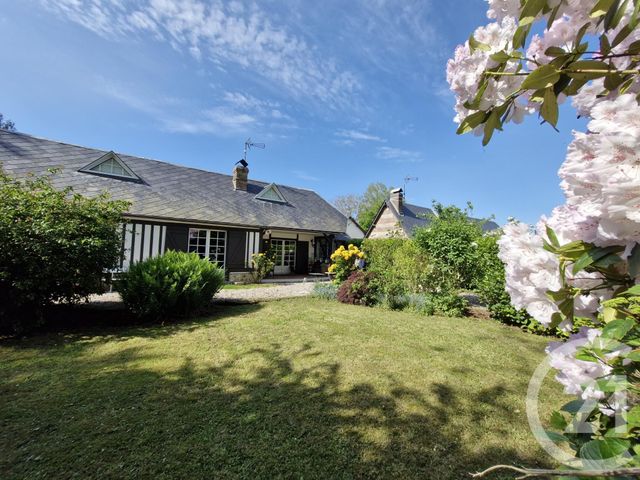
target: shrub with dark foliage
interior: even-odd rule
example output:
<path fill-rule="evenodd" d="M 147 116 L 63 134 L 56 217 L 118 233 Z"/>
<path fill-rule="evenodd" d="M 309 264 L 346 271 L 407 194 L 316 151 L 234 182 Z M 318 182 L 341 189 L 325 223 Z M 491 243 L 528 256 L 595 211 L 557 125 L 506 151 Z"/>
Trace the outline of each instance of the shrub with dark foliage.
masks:
<path fill-rule="evenodd" d="M 31 330 L 42 323 L 46 307 L 56 302 L 73 302 L 78 301 L 93 293 L 100 293 L 103 287 L 102 280 L 105 270 L 115 267 L 121 255 L 120 227 L 123 213 L 129 206 L 126 202 L 112 201 L 105 195 L 89 198 L 77 194 L 70 188 L 59 190 L 53 187 L 51 183 L 54 171 L 49 175 L 18 180 L 11 178 L 0 169 L 0 327 L 18 332 Z"/>
<path fill-rule="evenodd" d="M 376 277 L 374 273 L 359 270 L 352 273 L 345 282 L 340 285 L 337 296 L 338 300 L 343 303 L 358 305 L 372 306 L 378 301 L 379 295 L 375 280 Z"/>
<path fill-rule="evenodd" d="M 117 287 L 127 308 L 139 317 L 155 320 L 173 316 L 187 316 L 207 305 L 224 284 L 224 270 L 208 260 L 202 259 L 195 253 L 169 251 L 163 255 L 134 264 L 122 277 Z"/>

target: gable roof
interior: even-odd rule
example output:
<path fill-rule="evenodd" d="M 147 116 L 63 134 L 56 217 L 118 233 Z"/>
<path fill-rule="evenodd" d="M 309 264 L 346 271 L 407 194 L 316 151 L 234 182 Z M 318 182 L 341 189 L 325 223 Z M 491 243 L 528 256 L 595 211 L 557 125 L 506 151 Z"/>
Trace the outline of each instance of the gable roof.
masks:
<path fill-rule="evenodd" d="M 246 191 L 234 190 L 231 176 L 118 153 L 119 158 L 144 181 L 138 183 L 106 176 L 86 173 L 79 171 L 110 152 L 62 143 L 13 132 L 0 131 L 0 165 L 10 175 L 20 177 L 30 173 L 42 175 L 52 168 L 60 168 L 61 172 L 53 176 L 52 183 L 59 189 L 70 185 L 78 193 L 89 196 L 94 196 L 106 190 L 110 192 L 111 198 L 132 201 L 128 216 L 147 218 L 160 218 L 188 223 L 197 223 L 299 230 L 333 233 L 343 233 L 346 229 L 346 217 L 313 191 L 281 185 L 277 188 L 287 200 L 287 204 L 254 199 L 269 183 L 249 179 Z"/>
<path fill-rule="evenodd" d="M 367 239 L 377 223 L 385 208 L 390 210 L 407 237 L 412 237 L 414 229 L 418 227 L 422 227 L 428 225 L 430 221 L 429 217 L 435 213 L 429 208 L 402 202 L 402 213 L 398 212 L 389 199 L 387 199 L 380 208 L 372 224 L 366 234 Z M 482 227 L 483 233 L 499 229 L 499 225 L 492 221 L 484 219 L 480 219 L 469 217 L 470 221 L 483 222 Z"/>

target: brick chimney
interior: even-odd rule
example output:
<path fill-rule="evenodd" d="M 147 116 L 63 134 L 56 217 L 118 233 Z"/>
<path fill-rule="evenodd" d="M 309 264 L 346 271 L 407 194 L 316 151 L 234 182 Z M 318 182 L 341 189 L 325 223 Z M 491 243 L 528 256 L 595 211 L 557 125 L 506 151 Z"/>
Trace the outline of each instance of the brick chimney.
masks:
<path fill-rule="evenodd" d="M 402 206 L 404 201 L 403 196 L 403 188 L 395 188 L 390 191 L 390 201 L 399 214 L 402 214 Z"/>
<path fill-rule="evenodd" d="M 248 177 L 249 170 L 247 166 L 244 166 L 238 163 L 234 168 L 232 181 L 234 190 L 238 190 L 247 191 L 247 187 Z"/>

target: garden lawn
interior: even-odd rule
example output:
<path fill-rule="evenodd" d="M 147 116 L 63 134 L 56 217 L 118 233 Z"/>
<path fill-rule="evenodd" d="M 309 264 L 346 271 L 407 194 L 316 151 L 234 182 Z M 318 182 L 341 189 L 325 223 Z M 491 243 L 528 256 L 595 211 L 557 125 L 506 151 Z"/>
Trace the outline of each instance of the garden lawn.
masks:
<path fill-rule="evenodd" d="M 0 340 L 0 479 L 100 478 L 209 479 L 232 478 L 392 478 L 457 479 L 498 462 L 532 466 L 549 465 L 528 429 L 524 405 L 527 382 L 536 365 L 542 360 L 546 340 L 488 320 L 437 318 L 305 298 L 241 306 L 220 306 L 207 318 L 162 326 L 86 328 L 22 340 Z M 547 413 L 564 402 L 559 388 L 551 382 L 543 388 Z"/>

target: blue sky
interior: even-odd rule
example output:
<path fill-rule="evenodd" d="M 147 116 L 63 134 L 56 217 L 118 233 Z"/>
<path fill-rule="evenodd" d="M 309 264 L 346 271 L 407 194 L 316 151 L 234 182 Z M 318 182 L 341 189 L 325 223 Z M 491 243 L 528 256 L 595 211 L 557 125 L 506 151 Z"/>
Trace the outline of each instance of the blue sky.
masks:
<path fill-rule="evenodd" d="M 451 97 L 445 79 L 445 61 L 474 28 L 486 22 L 484 0 L 417 1 L 405 0 L 326 0 L 320 3 L 301 0 L 264 0 L 257 2 L 194 0 L 4 0 L 0 15 L 4 44 L 0 52 L 0 111 L 15 122 L 19 131 L 48 138 L 227 173 L 241 156 L 245 138 L 266 143 L 267 149 L 249 152 L 250 177 L 313 189 L 331 201 L 337 195 L 362 192 L 371 181 L 400 187 L 406 175 L 420 178 L 408 185 L 408 202 L 430 206 L 431 200 L 462 205 L 471 200 L 477 216 L 495 215 L 500 224 L 510 216 L 531 222 L 563 201 L 556 176 L 573 128 L 582 127 L 570 109 L 564 109 L 557 133 L 532 117 L 522 126 L 510 126 L 483 149 L 479 137 L 455 135 Z"/>

